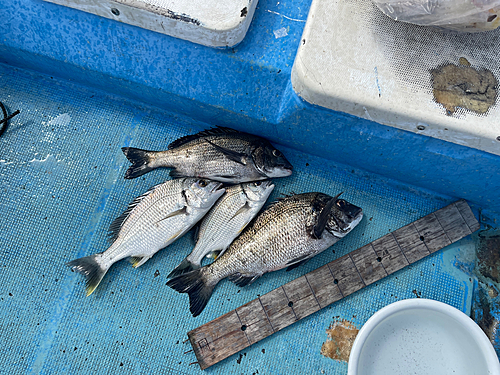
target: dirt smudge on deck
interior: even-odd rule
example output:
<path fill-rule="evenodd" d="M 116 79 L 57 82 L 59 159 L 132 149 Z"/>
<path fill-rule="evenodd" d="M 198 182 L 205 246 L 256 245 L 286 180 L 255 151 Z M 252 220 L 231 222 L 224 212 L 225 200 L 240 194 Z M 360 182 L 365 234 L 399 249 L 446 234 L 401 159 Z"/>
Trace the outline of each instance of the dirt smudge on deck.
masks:
<path fill-rule="evenodd" d="M 497 96 L 498 82 L 496 78 L 490 70 L 484 69 L 476 69 L 464 58 L 459 59 L 459 65 L 451 64 L 444 65 L 435 69 L 431 70 L 434 100 L 445 107 L 447 115 L 451 115 L 460 107 L 481 114 L 485 114 L 496 101 Z"/>
<path fill-rule="evenodd" d="M 323 344 L 320 352 L 323 356 L 331 358 L 335 360 L 348 362 L 351 349 L 359 330 L 352 322 L 336 317 L 333 322 L 326 331 L 328 338 Z"/>

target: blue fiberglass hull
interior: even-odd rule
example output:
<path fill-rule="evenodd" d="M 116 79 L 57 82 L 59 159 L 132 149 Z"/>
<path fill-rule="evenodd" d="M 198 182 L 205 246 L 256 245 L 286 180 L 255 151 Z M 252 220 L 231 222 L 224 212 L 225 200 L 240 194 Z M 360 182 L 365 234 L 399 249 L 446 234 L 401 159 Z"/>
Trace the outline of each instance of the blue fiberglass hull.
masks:
<path fill-rule="evenodd" d="M 497 227 L 500 209 L 499 157 L 465 147 L 387 127 L 344 114 L 317 108 L 301 101 L 291 89 L 290 72 L 304 23 L 310 5 L 308 1 L 282 1 L 279 9 L 274 2 L 261 0 L 246 39 L 233 49 L 215 50 L 37 0 L 0 0 L 0 13 L 3 21 L 0 45 L 0 100 L 12 111 L 21 110 L 0 140 L 0 286 L 0 333 L 2 372 L 48 374 L 113 373 L 199 373 L 193 353 L 187 353 L 186 332 L 291 280 L 459 198 L 466 198 L 488 226 Z M 289 272 L 281 271 L 266 275 L 248 288 L 239 288 L 227 281 L 221 282 L 204 313 L 194 320 L 188 312 L 188 299 L 165 286 L 167 274 L 187 255 L 194 243 L 189 234 L 135 270 L 125 260 L 113 266 L 94 295 L 85 299 L 83 280 L 64 265 L 70 259 L 106 250 L 106 229 L 133 198 L 169 176 L 163 169 L 128 182 L 122 177 L 129 164 L 119 149 L 126 145 L 160 150 L 174 139 L 213 125 L 224 125 L 262 135 L 279 145 L 296 169 L 293 177 L 277 180 L 272 199 L 282 193 L 319 190 L 333 195 L 345 190 L 345 197 L 365 210 L 365 218 L 349 236 L 302 267 Z M 337 316 L 359 327 L 378 309 L 396 300 L 418 296 L 443 301 L 469 314 L 477 281 L 473 274 L 476 241 L 474 235 L 325 309 L 205 371 L 216 374 L 266 374 L 313 373 L 346 374 L 347 364 L 320 355 L 321 346 L 327 339 L 326 330 Z M 288 37 L 277 39 L 272 31 L 286 26 Z"/>

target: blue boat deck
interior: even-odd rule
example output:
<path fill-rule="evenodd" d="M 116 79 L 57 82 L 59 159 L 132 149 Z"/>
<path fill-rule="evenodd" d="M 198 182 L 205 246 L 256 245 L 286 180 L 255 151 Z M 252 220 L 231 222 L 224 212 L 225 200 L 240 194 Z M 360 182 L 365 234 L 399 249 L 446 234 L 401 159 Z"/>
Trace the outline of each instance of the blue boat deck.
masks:
<path fill-rule="evenodd" d="M 300 39 L 301 23 L 290 24 L 288 41 L 273 40 L 274 14 L 264 11 L 273 7 L 261 0 L 247 38 L 236 50 L 214 50 L 34 0 L 19 0 L 12 2 L 0 1 L 4 14 L 11 13 L 10 28 L 0 43 L 0 99 L 10 111 L 21 110 L 0 140 L 0 335 L 2 372 L 17 374 L 123 374 L 201 374 L 193 353 L 188 353 L 187 332 L 277 287 L 462 197 L 469 199 L 474 213 L 495 230 L 500 204 L 493 199 L 500 182 L 493 174 L 499 157 L 395 129 L 307 105 L 299 100 L 291 89 L 289 76 L 295 43 Z M 137 270 L 124 260 L 114 265 L 92 296 L 85 298 L 83 278 L 64 265 L 70 260 L 107 249 L 107 227 L 137 195 L 168 178 L 168 170 L 156 170 L 135 180 L 122 179 L 129 164 L 120 149 L 125 146 L 163 150 L 173 140 L 215 125 L 230 126 L 264 136 L 276 143 L 296 169 L 291 177 L 275 180 L 276 186 L 270 201 L 283 193 L 319 191 L 333 195 L 343 191 L 346 199 L 363 208 L 366 217 L 351 234 L 328 250 L 291 272 L 280 271 L 265 275 L 250 287 L 240 288 L 225 280 L 217 287 L 207 309 L 195 319 L 189 313 L 187 296 L 175 292 L 165 285 L 168 273 L 191 251 L 194 242 L 190 233 L 160 252 Z M 473 235 L 324 309 L 205 371 L 209 374 L 271 374 L 306 373 L 347 374 L 347 362 L 333 360 L 320 354 L 330 324 L 340 317 L 360 328 L 374 312 L 396 300 L 421 297 L 443 301 L 469 314 L 479 285 L 475 272 L 477 235 Z M 31 14 L 31 9 L 41 16 L 34 23 L 46 22 L 57 9 L 62 19 L 73 18 L 80 25 L 99 25 L 95 33 L 122 33 L 139 38 L 145 35 L 176 51 L 152 46 L 148 58 L 165 51 L 164 62 L 159 64 L 169 79 L 178 74 L 178 85 L 159 79 L 162 73 L 148 71 L 143 60 L 134 64 L 117 60 L 113 72 L 96 60 L 82 63 L 89 55 L 82 41 L 61 36 L 61 45 L 74 41 L 83 52 L 80 57 L 49 46 L 56 46 L 57 32 L 44 48 L 36 45 L 38 39 L 49 34 L 36 28 L 31 38 L 19 25 L 20 13 Z M 227 65 L 227 72 L 220 70 L 209 84 L 203 67 L 219 58 L 218 66 Z M 293 17 L 305 19 L 309 4 L 288 1 L 288 9 L 298 9 Z M 176 57 L 174 51 L 200 59 L 200 66 L 184 66 Z M 187 81 L 181 70 L 198 70 Z M 107 62 L 117 57 L 108 49 L 103 58 Z M 132 42 L 120 55 L 125 60 Z M 264 84 L 271 88 L 264 94 L 260 87 Z M 70 35 L 79 27 L 69 24 Z"/>

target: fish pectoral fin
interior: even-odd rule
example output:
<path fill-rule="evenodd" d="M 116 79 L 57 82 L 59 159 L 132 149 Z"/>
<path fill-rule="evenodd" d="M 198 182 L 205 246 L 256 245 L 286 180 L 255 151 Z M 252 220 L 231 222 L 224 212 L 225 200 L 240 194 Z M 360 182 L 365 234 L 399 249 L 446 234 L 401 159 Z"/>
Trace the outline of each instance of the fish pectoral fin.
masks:
<path fill-rule="evenodd" d="M 246 203 L 241 207 L 238 210 L 231 218 L 229 221 L 233 220 L 235 218 L 239 215 L 246 212 L 250 209 L 250 205 L 249 207 L 248 202 L 244 202 Z"/>
<path fill-rule="evenodd" d="M 331 210 L 336 199 L 332 198 L 325 206 L 319 215 L 316 224 L 313 226 L 311 236 L 316 239 L 320 239 L 328 221 L 329 216 L 331 212 Z"/>
<path fill-rule="evenodd" d="M 215 148 L 222 153 L 229 159 L 237 163 L 244 165 L 246 165 L 246 155 L 242 153 L 239 153 L 217 145 L 207 139 L 206 142 L 207 142 Z"/>
<path fill-rule="evenodd" d="M 251 284 L 262 275 L 245 275 L 238 272 L 229 276 L 229 280 L 238 286 L 243 287 Z"/>
<path fill-rule="evenodd" d="M 151 258 L 146 256 L 144 257 L 130 257 L 130 262 L 131 262 L 133 267 L 136 268 L 140 267 L 142 265 L 148 260 Z"/>
<path fill-rule="evenodd" d="M 170 213 L 160 220 L 156 222 L 157 225 L 161 222 L 169 218 L 182 214 L 186 214 L 187 212 L 187 208 L 185 205 L 182 209 L 174 211 Z"/>
<path fill-rule="evenodd" d="M 306 262 L 310 260 L 311 256 L 309 255 L 306 255 L 299 257 L 288 262 L 286 272 L 290 271 L 306 263 Z"/>

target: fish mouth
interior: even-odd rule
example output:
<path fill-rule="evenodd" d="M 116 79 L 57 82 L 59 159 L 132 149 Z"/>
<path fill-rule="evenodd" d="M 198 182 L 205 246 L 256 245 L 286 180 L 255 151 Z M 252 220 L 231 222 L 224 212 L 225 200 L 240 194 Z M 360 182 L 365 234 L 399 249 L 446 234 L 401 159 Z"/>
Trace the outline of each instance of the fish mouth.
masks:
<path fill-rule="evenodd" d="M 281 177 L 285 177 L 290 176 L 293 172 L 293 168 L 291 168 L 280 166 L 281 167 L 276 167 L 271 169 L 271 170 L 265 172 L 265 174 L 268 178 Z"/>
<path fill-rule="evenodd" d="M 223 188 L 223 183 L 219 182 L 220 183 L 216 183 L 216 185 L 212 191 L 212 192 L 216 192 L 217 193 L 221 191 L 225 191 L 225 188 Z"/>
<path fill-rule="evenodd" d="M 261 182 L 263 183 L 262 184 L 264 188 L 270 188 L 270 187 L 274 188 L 275 186 L 271 180 L 265 180 Z"/>

